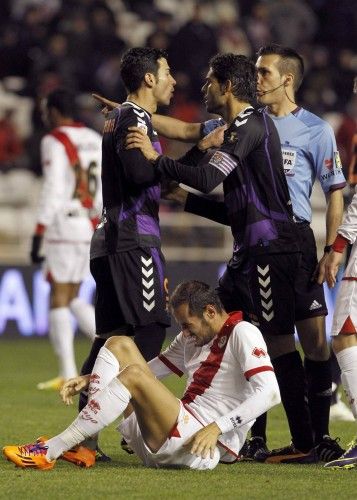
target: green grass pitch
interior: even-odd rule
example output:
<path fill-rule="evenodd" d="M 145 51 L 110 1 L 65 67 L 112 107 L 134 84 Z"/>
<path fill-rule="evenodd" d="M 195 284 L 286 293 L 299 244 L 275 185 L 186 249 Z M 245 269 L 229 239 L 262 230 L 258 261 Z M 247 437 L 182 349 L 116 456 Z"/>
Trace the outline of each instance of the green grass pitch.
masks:
<path fill-rule="evenodd" d="M 239 463 L 232 465 L 219 465 L 214 471 L 154 470 L 144 468 L 136 457 L 128 455 L 120 449 L 118 433 L 113 425 L 101 433 L 100 446 L 113 459 L 111 463 L 96 465 L 93 469 L 85 470 L 60 460 L 52 471 L 19 470 L 1 456 L 0 461 L 0 499 L 66 499 L 85 500 L 128 499 L 190 499 L 296 499 L 337 499 L 341 500 L 357 498 L 357 470 L 337 471 L 323 470 L 322 464 L 306 465 L 268 465 L 252 463 Z M 56 376 L 56 360 L 46 339 L 1 340 L 0 344 L 1 356 L 0 370 L 1 382 L 0 388 L 1 398 L 1 446 L 9 444 L 21 444 L 31 442 L 40 435 L 53 435 L 59 432 L 71 422 L 76 413 L 76 407 L 66 407 L 61 403 L 57 393 L 36 391 L 36 383 Z M 269 413 L 269 446 L 274 447 L 286 445 L 290 440 L 281 405 Z M 355 423 L 331 423 L 331 433 L 333 437 L 340 436 L 342 445 L 346 445 L 356 432 Z M 78 366 L 88 353 L 89 343 L 80 337 L 76 342 Z M 179 396 L 183 381 L 172 376 L 166 384 Z"/>

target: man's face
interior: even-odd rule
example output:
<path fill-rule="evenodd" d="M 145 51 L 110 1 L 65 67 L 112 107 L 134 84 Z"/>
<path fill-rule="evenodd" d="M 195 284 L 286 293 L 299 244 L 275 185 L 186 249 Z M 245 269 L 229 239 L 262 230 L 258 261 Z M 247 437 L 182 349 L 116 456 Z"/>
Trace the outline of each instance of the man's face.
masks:
<path fill-rule="evenodd" d="M 191 338 L 198 347 L 205 345 L 210 342 L 216 333 L 212 326 L 212 322 L 208 313 L 204 310 L 203 316 L 199 317 L 195 315 L 190 315 L 188 304 L 182 304 L 174 310 L 174 315 L 175 319 L 181 328 L 185 338 Z"/>
<path fill-rule="evenodd" d="M 173 95 L 174 89 L 176 82 L 172 76 L 170 72 L 170 68 L 166 59 L 161 57 L 158 62 L 159 69 L 156 78 L 156 84 L 154 90 L 154 96 L 156 99 L 158 104 L 164 105 L 168 105 Z"/>
<path fill-rule="evenodd" d="M 210 69 L 207 74 L 204 85 L 201 90 L 204 97 L 204 101 L 206 108 L 209 113 L 221 114 L 222 108 L 224 107 L 225 101 L 223 98 L 224 93 L 222 93 L 222 89 L 220 84 L 217 79 L 214 75 L 212 69 Z"/>
<path fill-rule="evenodd" d="M 271 54 L 260 56 L 257 61 L 256 66 L 258 71 L 257 92 L 257 97 L 260 104 L 265 105 L 270 105 L 279 104 L 286 97 L 284 85 L 286 77 L 285 75 L 280 75 L 277 65 L 280 59 L 280 55 Z M 265 95 L 264 92 L 268 92 Z"/>

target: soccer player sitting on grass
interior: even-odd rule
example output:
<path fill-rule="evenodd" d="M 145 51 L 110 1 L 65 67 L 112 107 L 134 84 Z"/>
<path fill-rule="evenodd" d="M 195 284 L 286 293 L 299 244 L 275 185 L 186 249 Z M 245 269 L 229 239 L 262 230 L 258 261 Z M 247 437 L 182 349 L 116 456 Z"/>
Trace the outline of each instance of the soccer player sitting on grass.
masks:
<path fill-rule="evenodd" d="M 74 421 L 65 431 L 50 439 L 39 438 L 36 443 L 19 446 L 7 446 L 2 450 L 7 459 L 24 468 L 52 469 L 63 453 L 111 423 L 126 410 L 130 402 L 133 409 L 132 413 L 124 419 L 119 428 L 125 439 L 147 467 L 185 466 L 194 469 L 213 469 L 219 461 L 234 462 L 239 456 L 239 452 L 256 417 L 280 402 L 280 395 L 276 379 L 263 337 L 256 327 L 243 320 L 240 312 L 226 314 L 216 292 L 203 283 L 196 280 L 179 284 L 171 296 L 171 311 L 182 329 L 167 349 L 147 364 L 133 342 L 129 337 L 119 336 L 109 338 L 104 347 L 106 363 L 99 357 L 96 362 L 92 374 L 71 379 L 63 387 L 61 393 L 64 402 L 70 405 L 73 396 L 88 386 L 89 402 Z M 180 375 L 186 374 L 188 378 L 185 392 L 180 401 L 158 380 L 173 373 Z"/>

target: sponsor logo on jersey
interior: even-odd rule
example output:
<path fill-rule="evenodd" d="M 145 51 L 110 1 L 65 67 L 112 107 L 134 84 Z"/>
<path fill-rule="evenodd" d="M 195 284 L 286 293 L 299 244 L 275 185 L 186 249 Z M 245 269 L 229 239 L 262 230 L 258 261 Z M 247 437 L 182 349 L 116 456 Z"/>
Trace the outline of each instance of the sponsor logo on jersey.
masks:
<path fill-rule="evenodd" d="M 334 162 L 337 169 L 340 170 L 342 169 L 342 164 L 339 153 L 337 150 L 335 153 L 334 151 Z"/>
<path fill-rule="evenodd" d="M 333 162 L 332 158 L 328 158 L 330 159 L 325 159 L 324 162 L 324 167 L 329 170 L 332 170 L 333 166 Z"/>
<path fill-rule="evenodd" d="M 113 132 L 115 123 L 115 119 L 113 118 L 114 119 L 109 119 L 105 121 L 103 130 L 103 134 L 105 133 L 109 133 Z"/>
<path fill-rule="evenodd" d="M 265 350 L 261 348 L 255 347 L 252 352 L 252 355 L 259 358 L 268 356 Z"/>
<path fill-rule="evenodd" d="M 223 336 L 219 339 L 218 344 L 218 346 L 221 350 L 224 347 L 227 342 L 227 336 Z"/>

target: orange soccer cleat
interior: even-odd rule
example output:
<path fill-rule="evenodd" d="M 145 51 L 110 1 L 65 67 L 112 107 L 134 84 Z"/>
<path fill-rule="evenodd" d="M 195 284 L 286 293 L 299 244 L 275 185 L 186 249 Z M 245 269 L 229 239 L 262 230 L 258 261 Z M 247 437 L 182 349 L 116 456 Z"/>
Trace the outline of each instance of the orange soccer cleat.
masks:
<path fill-rule="evenodd" d="M 63 453 L 60 458 L 72 463 L 78 466 L 88 468 L 92 467 L 95 463 L 96 459 L 96 451 L 85 447 L 80 445 L 79 445 Z"/>
<path fill-rule="evenodd" d="M 42 470 L 49 470 L 53 468 L 56 462 L 56 460 L 49 461 L 46 456 L 48 447 L 42 442 L 35 442 L 37 443 L 15 446 L 5 446 L 3 449 L 3 453 L 7 459 L 12 462 L 17 466 L 23 468 L 34 468 Z"/>

